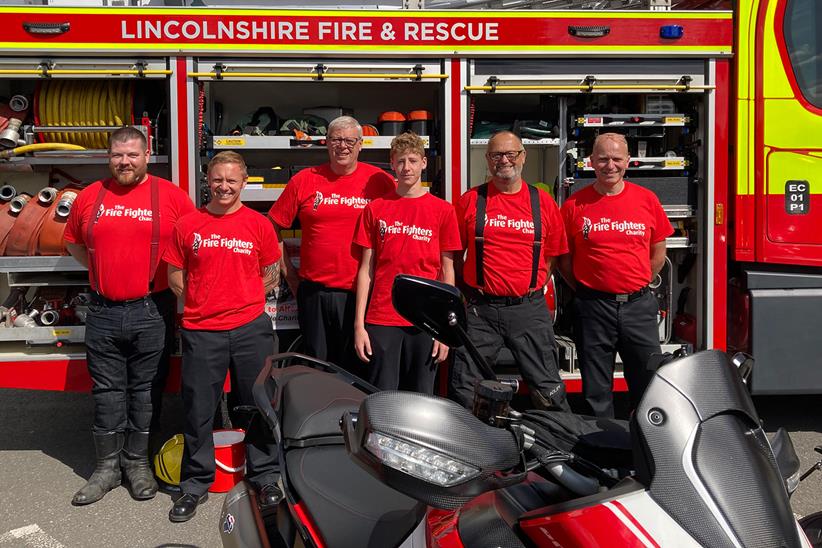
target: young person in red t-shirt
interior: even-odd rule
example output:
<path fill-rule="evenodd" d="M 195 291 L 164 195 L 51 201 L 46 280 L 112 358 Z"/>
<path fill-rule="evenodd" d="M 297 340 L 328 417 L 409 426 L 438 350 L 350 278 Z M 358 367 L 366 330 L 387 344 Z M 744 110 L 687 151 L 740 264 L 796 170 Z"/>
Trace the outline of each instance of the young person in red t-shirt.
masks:
<path fill-rule="evenodd" d="M 466 258 L 461 270 L 469 305 L 468 334 L 481 354 L 492 367 L 503 345 L 510 350 L 531 392 L 533 404 L 539 407 L 568 410 L 565 387 L 558 370 L 558 353 L 544 292 L 555 257 L 567 252 L 564 229 L 557 205 L 547 193 L 527 184 L 520 176 L 527 156 L 521 140 L 510 131 L 502 131 L 489 138 L 486 155 L 490 181 L 463 194 L 457 206 L 458 221 Z M 463 348 L 455 351 L 448 394 L 464 406 L 471 408 L 475 383 L 483 378 L 482 372 Z"/>
<path fill-rule="evenodd" d="M 653 374 L 648 365 L 650 355 L 660 352 L 657 317 L 659 311 L 658 302 L 647 286 L 663 267 L 666 253 L 666 239 L 674 231 L 656 195 L 651 191 L 623 179 L 629 160 L 628 146 L 624 135 L 606 132 L 596 138 L 591 156 L 591 163 L 595 170 L 596 182 L 576 192 L 563 204 L 562 211 L 571 252 L 561 257 L 559 265 L 564 278 L 575 291 L 574 310 L 574 337 L 581 370 L 584 396 L 596 416 L 614 417 L 612 389 L 615 354 L 620 354 L 632 404 L 635 409 Z"/>
<path fill-rule="evenodd" d="M 298 219 L 302 230 L 299 275 L 294 271 L 281 244 L 283 273 L 291 290 L 296 293 L 299 312 L 299 324 L 306 353 L 323 360 L 329 360 L 359 372 L 352 344 L 355 298 L 355 280 L 359 256 L 355 256 L 352 242 L 357 222 L 367 203 L 392 191 L 396 186 L 392 178 L 382 170 L 357 160 L 362 144 L 362 128 L 354 118 L 343 116 L 332 121 L 328 127 L 327 140 L 329 163 L 302 170 L 291 179 L 282 194 L 268 213 L 278 231 L 289 228 Z"/>
<path fill-rule="evenodd" d="M 357 282 L 354 342 L 358 357 L 367 364 L 367 378 L 374 385 L 383 390 L 408 390 L 432 394 L 436 367 L 447 357 L 448 347 L 427 335 L 400 316 L 393 307 L 391 295 L 393 281 L 397 274 L 407 274 L 454 283 L 453 252 L 462 249 L 454 209 L 448 202 L 431 195 L 422 185 L 421 176 L 427 165 L 423 140 L 410 131 L 392 139 L 390 157 L 398 183 L 396 191 L 373 201 L 366 206 L 357 229 L 354 241 L 362 250 Z"/>
<path fill-rule="evenodd" d="M 231 371 L 232 388 L 240 405 L 254 405 L 252 387 L 268 356 L 277 351 L 277 343 L 270 318 L 264 311 L 265 295 L 278 279 L 280 252 L 273 226 L 264 216 L 243 205 L 239 197 L 247 181 L 247 168 L 242 156 L 233 152 L 220 152 L 209 162 L 207 176 L 212 198 L 208 205 L 182 218 L 175 227 L 172 242 L 165 255 L 168 266 L 169 284 L 178 296 L 183 296 L 181 392 L 185 411 L 184 436 L 185 441 L 180 479 L 182 496 L 176 500 L 168 515 L 172 522 L 186 521 L 195 515 L 197 506 L 207 499 L 207 491 L 214 479 L 215 466 L 212 424 L 227 371 Z M 247 444 L 247 478 L 257 485 L 261 509 L 276 507 L 282 495 L 277 485 L 278 473 L 276 446 Z"/>
<path fill-rule="evenodd" d="M 167 283 L 166 268 L 160 259 L 171 238 L 172 228 L 179 218 L 195 209 L 187 194 L 171 182 L 147 173 L 150 154 L 144 134 L 134 127 L 124 127 L 113 132 L 109 139 L 109 167 L 112 177 L 89 184 L 76 198 L 67 222 L 64 238 L 68 252 L 89 270 L 90 293 L 85 336 L 87 367 L 93 383 L 94 417 L 92 428 L 97 464 L 87 483 L 73 496 L 72 505 L 86 505 L 98 501 L 110 490 L 121 484 L 123 472 L 133 498 L 140 500 L 153 498 L 158 488 L 149 463 L 149 429 L 156 433 L 163 387 L 167 376 L 176 300 Z"/>

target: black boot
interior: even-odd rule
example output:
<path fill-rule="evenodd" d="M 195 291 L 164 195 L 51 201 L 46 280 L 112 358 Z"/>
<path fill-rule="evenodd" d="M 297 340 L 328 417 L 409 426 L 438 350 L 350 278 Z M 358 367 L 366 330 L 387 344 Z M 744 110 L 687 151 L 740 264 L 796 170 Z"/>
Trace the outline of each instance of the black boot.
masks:
<path fill-rule="evenodd" d="M 91 504 L 101 499 L 107 492 L 121 484 L 120 455 L 123 445 L 124 434 L 114 432 L 102 434 L 93 434 L 97 461 L 95 469 L 85 486 L 76 493 L 72 500 L 72 504 L 77 506 Z"/>
<path fill-rule="evenodd" d="M 138 500 L 146 500 L 154 497 L 158 489 L 158 485 L 156 481 L 148 459 L 148 452 L 149 432 L 129 431 L 121 458 L 122 469 L 125 474 L 132 497 Z"/>

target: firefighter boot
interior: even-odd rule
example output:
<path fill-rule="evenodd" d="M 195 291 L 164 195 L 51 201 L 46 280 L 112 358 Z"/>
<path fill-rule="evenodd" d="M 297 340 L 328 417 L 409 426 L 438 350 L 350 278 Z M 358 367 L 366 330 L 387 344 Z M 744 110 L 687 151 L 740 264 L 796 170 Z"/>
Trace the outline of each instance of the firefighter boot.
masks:
<path fill-rule="evenodd" d="M 121 457 L 121 463 L 132 497 L 138 500 L 145 500 L 153 498 L 159 488 L 149 462 L 148 455 L 149 432 L 143 432 L 129 431 Z"/>
<path fill-rule="evenodd" d="M 121 484 L 120 456 L 123 446 L 123 434 L 115 432 L 100 434 L 94 434 L 94 442 L 97 461 L 95 469 L 85 486 L 76 493 L 72 500 L 72 504 L 76 506 L 91 504 L 98 501 L 109 491 Z"/>

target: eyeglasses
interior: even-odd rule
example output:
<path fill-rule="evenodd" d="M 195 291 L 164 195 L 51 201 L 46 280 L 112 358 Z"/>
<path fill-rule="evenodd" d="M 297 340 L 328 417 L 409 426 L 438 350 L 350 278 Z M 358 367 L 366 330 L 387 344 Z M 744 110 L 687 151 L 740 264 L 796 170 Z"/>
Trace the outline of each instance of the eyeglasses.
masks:
<path fill-rule="evenodd" d="M 525 150 L 519 150 L 517 151 L 493 152 L 486 153 L 486 157 L 492 161 L 497 162 L 501 161 L 504 156 L 509 162 L 515 162 L 524 151 Z"/>
<path fill-rule="evenodd" d="M 336 147 L 340 147 L 344 146 L 348 148 L 354 147 L 360 140 L 359 138 L 334 138 L 328 140 L 328 143 Z"/>

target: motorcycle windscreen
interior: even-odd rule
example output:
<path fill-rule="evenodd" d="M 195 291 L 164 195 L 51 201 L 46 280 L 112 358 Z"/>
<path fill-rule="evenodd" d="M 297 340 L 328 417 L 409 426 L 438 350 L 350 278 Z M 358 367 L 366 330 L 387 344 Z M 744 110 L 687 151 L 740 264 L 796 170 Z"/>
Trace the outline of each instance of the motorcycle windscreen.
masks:
<path fill-rule="evenodd" d="M 706 351 L 667 364 L 658 370 L 636 412 L 632 426 L 637 437 L 640 459 L 637 465 L 643 483 L 649 486 L 649 495 L 704 547 L 750 547 L 801 546 L 782 479 L 750 398 L 735 369 L 720 351 Z"/>

